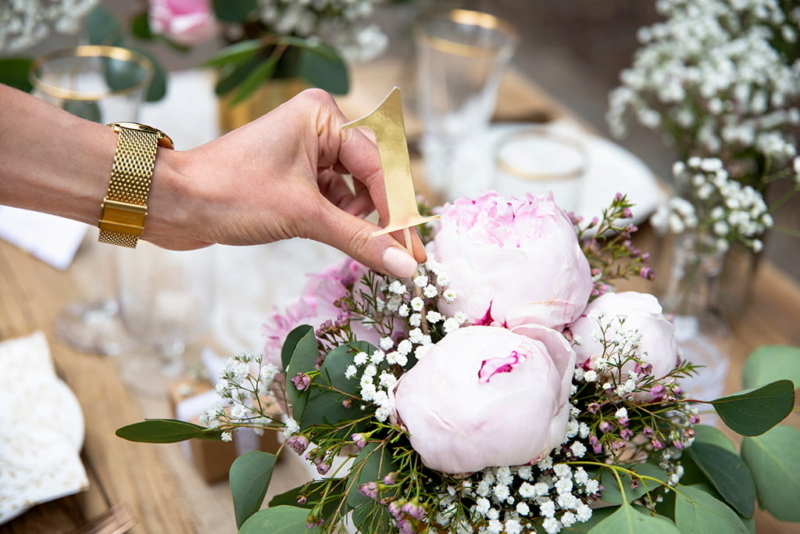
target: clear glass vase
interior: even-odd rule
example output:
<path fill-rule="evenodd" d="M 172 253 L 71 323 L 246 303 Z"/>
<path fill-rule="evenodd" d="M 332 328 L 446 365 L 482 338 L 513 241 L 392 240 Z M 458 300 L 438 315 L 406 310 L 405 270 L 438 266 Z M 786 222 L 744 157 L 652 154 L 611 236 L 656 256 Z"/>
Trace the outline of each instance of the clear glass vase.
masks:
<path fill-rule="evenodd" d="M 719 279 L 726 253 L 716 250 L 711 239 L 707 239 L 702 235 L 690 233 L 676 237 L 673 246 L 668 285 L 662 303 L 665 313 L 671 316 L 676 328 L 676 339 L 683 358 L 700 367 L 697 375 L 682 381 L 681 385 L 688 398 L 709 401 L 721 397 L 724 393 L 729 364 L 730 346 L 730 330 L 725 320 L 716 307 Z M 699 405 L 705 423 L 713 424 L 716 417 L 710 405 Z"/>

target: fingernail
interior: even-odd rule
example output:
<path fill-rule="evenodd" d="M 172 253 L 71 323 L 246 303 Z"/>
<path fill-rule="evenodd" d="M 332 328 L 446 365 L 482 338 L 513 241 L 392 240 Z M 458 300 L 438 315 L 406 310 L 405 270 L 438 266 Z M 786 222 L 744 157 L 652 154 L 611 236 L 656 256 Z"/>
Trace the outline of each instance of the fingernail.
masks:
<path fill-rule="evenodd" d="M 383 254 L 383 260 L 384 268 L 390 273 L 399 278 L 411 278 L 416 272 L 418 265 L 414 258 L 402 249 L 394 246 L 389 246 Z"/>

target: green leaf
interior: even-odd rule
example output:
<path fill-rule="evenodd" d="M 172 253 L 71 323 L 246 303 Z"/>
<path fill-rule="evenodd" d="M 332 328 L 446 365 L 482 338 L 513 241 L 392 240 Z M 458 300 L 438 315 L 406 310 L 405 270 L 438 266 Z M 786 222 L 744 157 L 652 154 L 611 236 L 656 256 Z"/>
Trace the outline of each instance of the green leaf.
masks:
<path fill-rule="evenodd" d="M 152 40 L 154 36 L 149 24 L 148 12 L 143 12 L 136 16 L 131 23 L 131 33 L 137 38 L 143 40 Z"/>
<path fill-rule="evenodd" d="M 679 530 L 670 520 L 660 516 L 653 517 L 643 508 L 626 504 L 617 508 L 615 512 L 607 517 L 590 530 L 591 534 L 680 534 Z"/>
<path fill-rule="evenodd" d="M 710 482 L 728 504 L 732 507 L 741 515 L 748 518 L 753 516 L 755 506 L 756 490 L 752 475 L 749 468 L 739 455 L 726 449 L 706 443 L 696 442 L 687 449 L 687 453 L 695 462 L 705 474 Z"/>
<path fill-rule="evenodd" d="M 0 58 L 0 83 L 13 87 L 26 92 L 30 92 L 33 88 L 28 77 L 29 71 L 33 61 L 28 58 Z"/>
<path fill-rule="evenodd" d="M 231 466 L 229 476 L 237 526 L 241 528 L 247 519 L 260 509 L 270 483 L 277 455 L 260 451 L 252 451 L 237 458 Z"/>
<path fill-rule="evenodd" d="M 376 501 L 362 495 L 359 491 L 359 485 L 372 481 L 376 482 L 381 481 L 389 473 L 396 470 L 396 466 L 392 463 L 391 456 L 384 443 L 369 442 L 361 451 L 354 461 L 353 466 L 347 479 L 348 488 L 347 505 L 353 508 L 352 518 L 355 525 L 360 532 L 388 532 L 389 515 L 386 507 L 379 504 L 377 500 L 396 496 L 398 490 L 381 492 Z"/>
<path fill-rule="evenodd" d="M 257 7 L 257 0 L 214 0 L 213 5 L 216 18 L 223 22 L 236 23 L 246 21 L 248 17 Z"/>
<path fill-rule="evenodd" d="M 349 80 L 347 67 L 343 60 L 332 48 L 322 45 L 304 48 L 300 58 L 300 73 L 309 84 L 320 88 L 334 94 L 346 94 L 349 90 Z"/>
<path fill-rule="evenodd" d="M 259 62 L 259 58 L 254 56 L 238 65 L 230 63 L 223 66 L 220 71 L 220 76 L 215 88 L 215 92 L 219 97 L 227 94 L 237 87 L 245 80 L 252 70 L 258 66 Z"/>
<path fill-rule="evenodd" d="M 148 58 L 154 66 L 154 76 L 145 94 L 145 100 L 148 102 L 153 102 L 161 100 L 165 96 L 167 88 L 167 75 L 163 67 L 155 56 L 149 52 L 140 48 L 132 48 L 130 49 Z"/>
<path fill-rule="evenodd" d="M 745 436 L 754 436 L 762 434 L 780 422 L 792 411 L 794 402 L 794 388 L 792 382 L 788 380 L 781 380 L 761 387 L 740 392 L 712 401 L 714 408 L 728 427 L 736 432 Z"/>
<path fill-rule="evenodd" d="M 316 425 L 335 425 L 363 418 L 364 413 L 354 401 L 350 407 L 346 407 L 341 403 L 355 396 L 359 381 L 355 378 L 349 379 L 345 377 L 345 372 L 348 366 L 352 364 L 354 356 L 359 352 L 364 352 L 371 355 L 374 350 L 373 346 L 365 342 L 355 342 L 341 345 L 329 353 L 326 357 L 318 375 L 310 386 L 307 404 L 302 418 L 297 420 L 301 429 L 306 429 Z M 361 426 L 345 425 L 334 435 L 340 438 L 345 438 Z"/>
<path fill-rule="evenodd" d="M 325 501 L 322 507 L 321 516 L 330 518 L 342 504 L 340 513 L 345 514 L 350 510 L 342 500 L 346 498 L 345 491 L 346 479 L 325 478 L 327 479 L 313 481 L 273 497 L 269 503 L 269 507 L 274 507 L 284 505 L 310 509 L 323 500 L 323 495 L 326 495 Z M 301 494 L 308 500 L 303 506 L 296 501 Z"/>
<path fill-rule="evenodd" d="M 605 488 L 602 494 L 602 500 L 611 504 L 621 504 L 624 502 L 631 502 L 640 498 L 647 493 L 656 489 L 662 485 L 651 480 L 636 478 L 637 485 L 634 489 L 632 477 L 626 473 L 618 473 L 625 491 L 624 498 L 621 492 L 619 484 L 611 469 L 605 469 L 602 478 L 602 483 Z M 666 471 L 656 465 L 648 463 L 643 463 L 628 467 L 637 473 L 659 479 L 664 482 L 668 481 Z"/>
<path fill-rule="evenodd" d="M 795 389 L 800 389 L 800 347 L 780 345 L 761 346 L 748 357 L 742 372 L 743 388 L 754 388 L 783 379 L 787 379 L 793 382 Z"/>
<path fill-rule="evenodd" d="M 713 426 L 705 425 L 695 425 L 693 428 L 696 433 L 694 444 L 701 443 L 717 446 L 737 455 L 737 451 L 736 447 L 730 439 L 725 436 L 722 432 Z"/>
<path fill-rule="evenodd" d="M 122 46 L 122 29 L 121 24 L 118 19 L 103 7 L 97 6 L 90 11 L 87 15 L 84 22 L 88 40 L 90 45 Z"/>
<path fill-rule="evenodd" d="M 607 507 L 594 509 L 591 517 L 587 522 L 583 523 L 577 522 L 570 527 L 566 527 L 561 530 L 561 533 L 572 534 L 585 534 L 589 532 L 599 523 L 614 513 L 620 507 L 614 506 L 612 507 Z"/>
<path fill-rule="evenodd" d="M 294 345 L 290 359 L 287 366 L 286 390 L 292 405 L 292 417 L 299 422 L 303 417 L 309 396 L 310 388 L 299 392 L 290 379 L 300 372 L 305 373 L 314 370 L 314 365 L 319 355 L 314 329 L 306 325 L 297 328 L 287 336 L 287 343 L 296 339 L 298 330 L 302 329 L 303 334 Z"/>
<path fill-rule="evenodd" d="M 703 491 L 691 486 L 679 486 L 676 497 L 675 520 L 677 526 L 682 534 L 707 534 L 711 532 L 748 534 L 748 530 L 734 511 L 722 502 Z"/>
<path fill-rule="evenodd" d="M 218 429 L 211 429 L 188 422 L 170 419 L 151 419 L 125 426 L 116 431 L 117 436 L 130 441 L 152 443 L 172 443 L 195 438 L 215 441 L 219 441 L 222 431 Z"/>
<path fill-rule="evenodd" d="M 310 529 L 307 528 L 308 518 L 308 510 L 302 508 L 286 506 L 276 506 L 278 507 L 264 509 L 253 515 L 241 526 L 238 532 L 240 534 L 298 534 L 302 533 L 317 534 L 323 532 L 317 527 Z"/>
<path fill-rule="evenodd" d="M 755 482 L 759 504 L 779 520 L 800 522 L 800 503 L 797 498 L 800 494 L 800 430 L 784 425 L 780 425 L 764 435 L 754 438 L 744 438 L 742 445 L 742 456 L 752 471 Z"/>
<path fill-rule="evenodd" d="M 281 357 L 282 370 L 285 371 L 288 367 L 298 343 L 310 332 L 313 337 L 315 331 L 311 325 L 301 325 L 292 330 L 287 336 L 282 346 Z M 318 355 L 318 351 L 315 343 L 313 351 L 315 360 Z"/>
<path fill-rule="evenodd" d="M 200 65 L 202 67 L 220 67 L 229 64 L 239 64 L 246 60 L 253 58 L 258 51 L 264 47 L 263 43 L 257 39 L 253 39 L 236 43 L 221 49 L 209 59 Z"/>
<path fill-rule="evenodd" d="M 64 100 L 62 106 L 64 110 L 78 117 L 91 121 L 99 123 L 104 122 L 99 104 L 95 101 L 69 100 Z"/>
<path fill-rule="evenodd" d="M 243 101 L 253 94 L 260 84 L 269 79 L 274 72 L 277 59 L 275 56 L 270 56 L 269 58 L 261 62 L 245 79 L 240 86 L 235 96 L 229 104 L 234 105 Z"/>

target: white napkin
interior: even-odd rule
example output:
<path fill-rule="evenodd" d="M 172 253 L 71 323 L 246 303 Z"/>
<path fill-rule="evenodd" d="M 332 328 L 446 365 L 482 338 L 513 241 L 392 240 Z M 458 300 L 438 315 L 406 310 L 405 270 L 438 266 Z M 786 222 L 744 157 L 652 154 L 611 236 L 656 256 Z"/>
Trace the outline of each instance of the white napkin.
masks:
<path fill-rule="evenodd" d="M 87 224 L 47 214 L 3 206 L 0 206 L 0 238 L 30 253 L 37 258 L 60 270 L 65 270 L 69 267 L 88 228 Z"/>
<path fill-rule="evenodd" d="M 35 505 L 88 489 L 88 480 L 79 455 L 83 444 L 84 422 L 80 406 L 70 388 L 56 376 L 45 336 L 40 331 L 30 336 L 0 343 L 0 457 L 0 524 L 7 522 Z"/>

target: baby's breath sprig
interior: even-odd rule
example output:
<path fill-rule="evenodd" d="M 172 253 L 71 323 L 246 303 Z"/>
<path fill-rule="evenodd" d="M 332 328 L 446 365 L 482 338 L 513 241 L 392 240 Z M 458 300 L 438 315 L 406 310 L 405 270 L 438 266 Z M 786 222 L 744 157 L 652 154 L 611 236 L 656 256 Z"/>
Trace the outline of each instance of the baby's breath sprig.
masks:
<path fill-rule="evenodd" d="M 625 279 L 631 276 L 638 276 L 651 281 L 655 275 L 649 265 L 649 253 L 644 253 L 632 244 L 632 236 L 639 228 L 629 222 L 633 215 L 631 208 L 635 205 L 627 199 L 627 195 L 618 193 L 612 201 L 610 206 L 604 209 L 601 218 L 595 217 L 585 225 L 581 217 L 574 219 L 582 249 L 589 261 L 595 286 L 592 292 L 592 299 L 601 296 L 611 288 L 611 281 Z"/>

